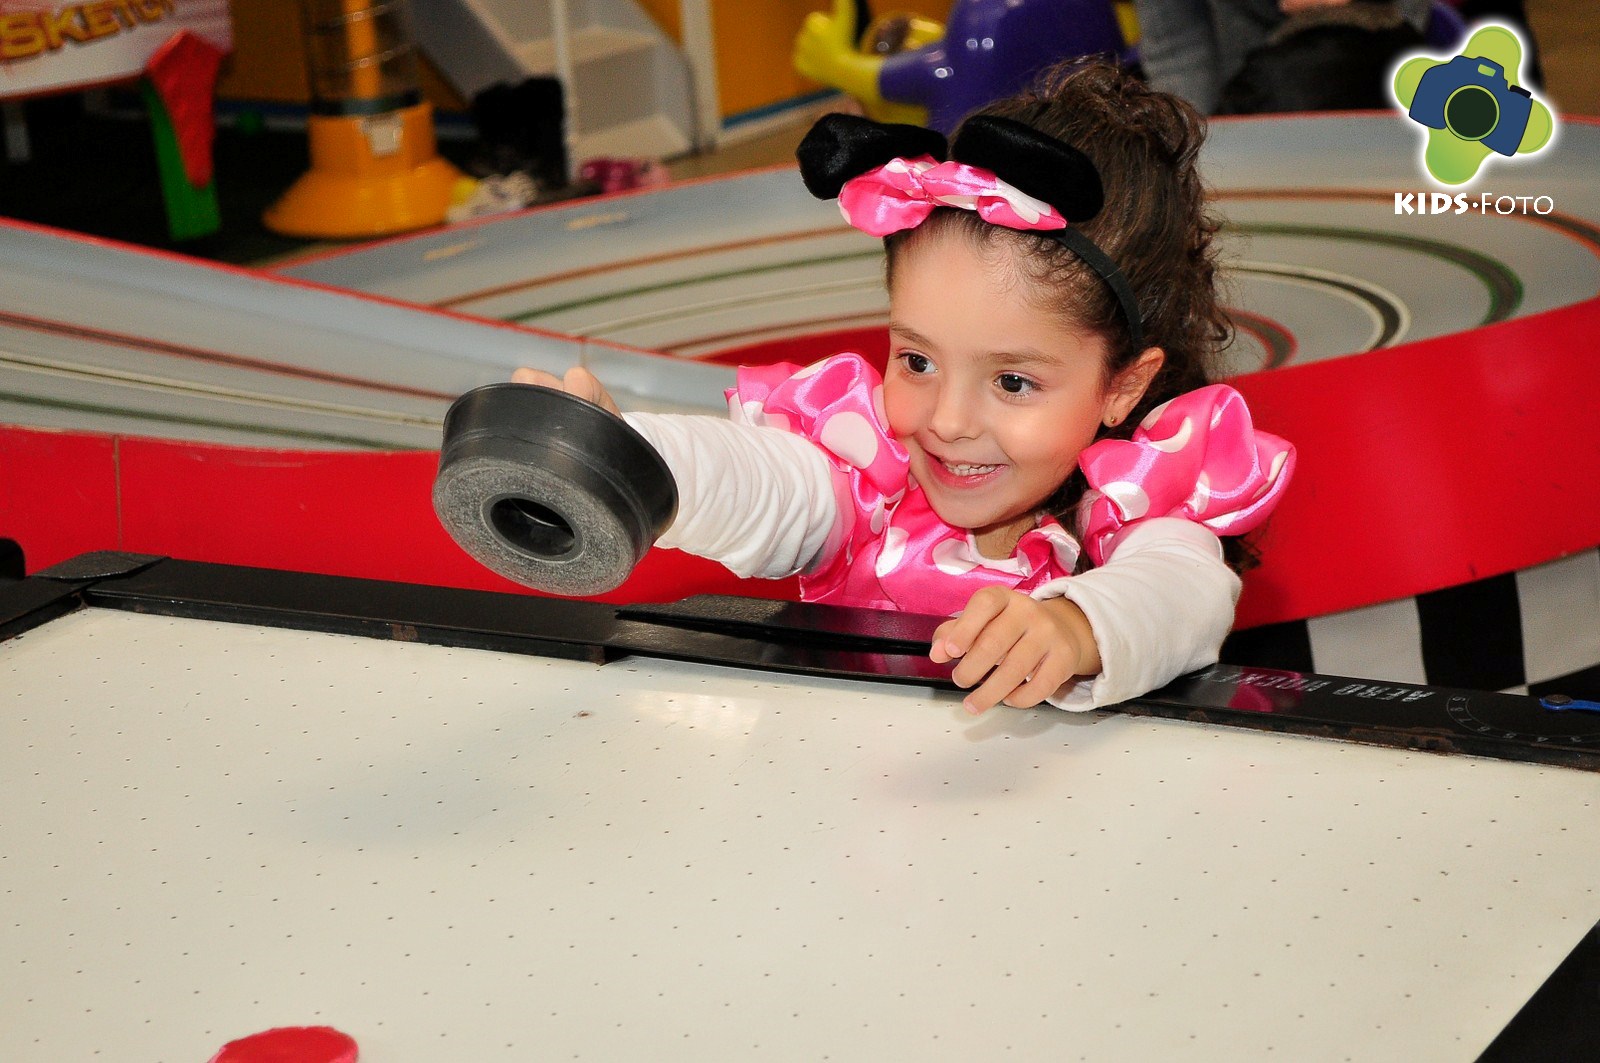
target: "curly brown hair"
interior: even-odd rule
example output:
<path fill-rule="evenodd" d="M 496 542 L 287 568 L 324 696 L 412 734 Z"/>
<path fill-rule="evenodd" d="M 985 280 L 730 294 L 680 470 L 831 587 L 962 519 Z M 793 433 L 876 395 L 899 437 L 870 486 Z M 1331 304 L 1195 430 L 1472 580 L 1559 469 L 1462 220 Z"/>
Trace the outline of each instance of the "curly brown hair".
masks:
<path fill-rule="evenodd" d="M 1126 438 L 1151 410 L 1170 399 L 1211 382 L 1218 353 L 1232 340 L 1232 327 L 1219 302 L 1216 235 L 1221 223 L 1210 211 L 1196 161 L 1206 135 L 1206 119 L 1182 98 L 1152 89 L 1136 76 L 1103 61 L 1070 60 L 1045 72 L 1032 88 L 976 112 L 1017 120 L 1080 149 L 1094 161 L 1104 187 L 1104 206 L 1096 216 L 1076 226 L 1118 265 L 1132 289 L 1142 316 L 1145 347 L 1161 347 L 1166 358 L 1132 414 L 1114 427 L 1102 427 L 1095 438 Z M 1054 238 L 988 224 L 971 211 L 940 207 L 920 226 L 886 237 L 886 281 L 892 289 L 895 259 L 908 248 L 958 232 L 986 255 L 1007 256 L 1043 309 L 1072 327 L 1090 331 L 1106 339 L 1108 351 L 1103 378 L 1107 385 L 1139 356 L 1117 300 L 1101 277 Z M 1087 486 L 1079 470 L 1042 507 L 1067 524 Z M 1245 551 L 1237 544 L 1229 547 L 1230 562 L 1245 562 Z"/>

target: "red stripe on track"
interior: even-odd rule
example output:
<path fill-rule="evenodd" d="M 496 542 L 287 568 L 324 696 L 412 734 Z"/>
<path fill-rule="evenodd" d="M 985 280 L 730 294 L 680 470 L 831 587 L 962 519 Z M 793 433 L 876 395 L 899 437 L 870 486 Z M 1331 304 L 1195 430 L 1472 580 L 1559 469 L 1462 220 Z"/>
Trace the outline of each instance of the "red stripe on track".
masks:
<path fill-rule="evenodd" d="M 532 593 L 482 567 L 451 540 L 432 511 L 431 490 L 439 459 L 436 452 L 359 453 L 279 450 L 0 426 L 0 535 L 20 543 L 29 573 L 87 551 L 113 549 L 229 564 L 462 588 Z M 797 580 L 742 580 L 717 563 L 673 551 L 652 550 L 625 584 L 598 600 L 621 603 L 668 601 L 698 593 L 797 598 Z"/>

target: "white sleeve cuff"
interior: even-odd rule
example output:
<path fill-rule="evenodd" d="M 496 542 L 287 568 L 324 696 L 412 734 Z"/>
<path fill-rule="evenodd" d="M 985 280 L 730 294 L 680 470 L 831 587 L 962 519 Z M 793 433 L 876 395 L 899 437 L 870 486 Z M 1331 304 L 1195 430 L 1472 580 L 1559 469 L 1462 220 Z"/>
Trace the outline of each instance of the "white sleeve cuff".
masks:
<path fill-rule="evenodd" d="M 1031 594 L 1036 599 L 1065 597 L 1081 608 L 1089 621 L 1103 663 L 1100 675 L 1072 680 L 1048 700 L 1059 708 L 1081 711 L 1121 702 L 1156 689 L 1181 675 L 1217 662 L 1222 642 L 1230 630 L 1241 585 L 1238 576 L 1224 564 L 1220 540 L 1200 524 L 1177 518 L 1154 518 L 1129 527 L 1101 567 L 1045 583 Z"/>
<path fill-rule="evenodd" d="M 812 442 L 780 429 L 740 424 L 707 415 L 628 413 L 623 418 L 661 453 L 677 483 L 679 501 L 677 517 L 655 544 L 714 559 L 742 577 L 782 578 L 811 566 L 848 532 L 836 496 L 833 466 Z"/>

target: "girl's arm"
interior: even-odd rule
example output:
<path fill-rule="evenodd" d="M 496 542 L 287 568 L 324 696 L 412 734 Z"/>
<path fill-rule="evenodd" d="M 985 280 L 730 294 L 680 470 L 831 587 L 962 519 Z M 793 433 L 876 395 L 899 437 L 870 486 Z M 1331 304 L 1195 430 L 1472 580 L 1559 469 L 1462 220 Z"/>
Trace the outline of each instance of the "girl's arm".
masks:
<path fill-rule="evenodd" d="M 529 368 L 516 369 L 511 379 L 516 383 L 547 387 L 573 394 L 620 416 L 653 445 L 671 470 L 679 492 L 678 510 L 673 524 L 655 543 L 716 560 L 743 577 L 781 578 L 802 570 L 827 557 L 848 536 L 853 524 L 853 508 L 839 504 L 836 492 L 848 489 L 813 443 L 779 429 L 738 424 L 707 415 L 621 414 L 612 396 L 589 370 L 576 366 L 561 376 Z"/>
<path fill-rule="evenodd" d="M 1078 607 L 1087 620 L 1100 655 L 1100 674 L 1070 681 L 1047 700 L 1058 707 L 1079 710 L 1113 704 L 1147 693 L 1186 673 L 1217 662 L 1222 642 L 1231 628 L 1241 586 L 1239 578 L 1223 561 L 1220 539 L 1198 523 L 1178 518 L 1152 518 L 1128 529 L 1103 565 L 1072 577 L 1045 584 L 1033 593 L 1034 598 L 1064 597 Z"/>
<path fill-rule="evenodd" d="M 678 513 L 672 525 L 657 541 L 658 546 L 679 549 L 720 562 L 739 575 L 778 579 L 805 569 L 829 556 L 850 532 L 853 509 L 838 504 L 833 466 L 812 442 L 781 429 L 738 424 L 707 415 L 629 413 L 623 418 L 655 447 L 673 473 L 679 492 Z"/>

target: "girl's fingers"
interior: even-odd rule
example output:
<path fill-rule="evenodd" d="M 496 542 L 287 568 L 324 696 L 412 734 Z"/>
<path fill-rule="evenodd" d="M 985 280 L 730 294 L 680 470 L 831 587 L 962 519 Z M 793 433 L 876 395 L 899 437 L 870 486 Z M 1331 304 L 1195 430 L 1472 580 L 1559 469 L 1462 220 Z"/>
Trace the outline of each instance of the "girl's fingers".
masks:
<path fill-rule="evenodd" d="M 1046 644 L 1040 639 L 1032 622 L 1028 599 L 1012 591 L 995 588 L 993 593 L 986 590 L 975 594 L 967 610 L 985 619 L 981 631 L 977 631 L 963 654 L 961 662 L 952 673 L 952 678 L 961 686 L 973 686 L 1004 662 L 1015 657 L 1024 666 L 1042 657 Z M 1017 673 L 1018 683 L 1025 673 Z"/>
<path fill-rule="evenodd" d="M 514 371 L 511 378 L 513 383 L 541 386 L 559 389 L 563 389 L 563 383 L 561 379 L 550 373 L 540 370 L 524 367 Z"/>
<path fill-rule="evenodd" d="M 941 656 L 933 658 L 939 663 L 961 657 L 970 652 L 993 620 L 1004 612 L 1010 596 L 1015 593 L 997 588 L 989 588 L 975 593 L 959 615 L 936 629 L 934 640 L 935 648 L 941 650 Z"/>
<path fill-rule="evenodd" d="M 620 414 L 620 410 L 599 380 L 587 368 L 576 366 L 567 371 L 563 380 L 563 386 L 569 393 L 599 405 L 615 414 Z"/>
<path fill-rule="evenodd" d="M 994 669 L 1000 666 L 1011 656 L 1020 639 L 1027 632 L 1024 626 L 1009 623 L 1002 617 L 990 622 L 978 635 L 975 642 L 961 656 L 960 662 L 952 672 L 952 679 L 962 687 L 974 686 Z"/>
<path fill-rule="evenodd" d="M 1070 666 L 1061 662 L 1061 654 L 1050 653 L 1029 676 L 1025 677 L 1025 681 L 1000 699 L 1007 705 L 1018 708 L 1031 708 L 1043 702 L 1058 690 L 1072 676 Z"/>
<path fill-rule="evenodd" d="M 514 371 L 511 378 L 513 383 L 541 386 L 563 391 L 601 406 L 614 414 L 620 414 L 619 408 L 599 380 L 586 368 L 576 366 L 566 371 L 562 378 L 545 371 L 524 367 Z"/>
<path fill-rule="evenodd" d="M 1004 701 L 1014 704 L 1009 698 L 1019 688 L 1025 684 L 1029 675 L 1034 675 L 1045 665 L 1042 656 L 1035 653 L 1026 653 L 1020 645 L 997 665 L 989 675 L 962 703 L 969 713 L 977 715 Z"/>
<path fill-rule="evenodd" d="M 1069 678 L 1076 657 L 1075 646 L 1058 646 L 1058 633 L 1053 625 L 1041 625 L 1030 601 L 1014 592 L 993 588 L 975 593 L 959 616 L 938 626 L 932 637 L 930 659 L 936 663 L 957 662 L 950 675 L 958 686 L 975 688 L 963 701 L 968 712 L 977 715 L 1002 702 L 1015 707 L 1032 707 L 1047 699 Z"/>

